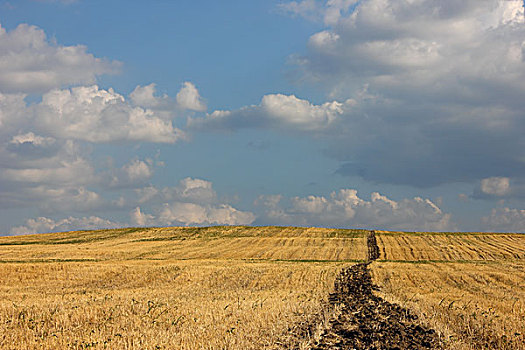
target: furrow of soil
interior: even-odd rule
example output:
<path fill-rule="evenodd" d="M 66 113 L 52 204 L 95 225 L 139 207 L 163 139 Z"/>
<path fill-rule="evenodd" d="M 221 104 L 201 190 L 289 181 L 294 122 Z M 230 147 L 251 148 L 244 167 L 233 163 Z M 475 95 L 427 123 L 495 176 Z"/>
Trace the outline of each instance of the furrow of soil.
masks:
<path fill-rule="evenodd" d="M 335 282 L 334 291 L 329 297 L 329 309 L 341 311 L 334 318 L 329 321 L 328 328 L 322 332 L 317 342 L 310 348 L 314 350 L 339 349 L 436 349 L 441 348 L 439 339 L 436 332 L 419 324 L 416 316 L 400 306 L 387 302 L 373 294 L 373 290 L 377 288 L 372 283 L 369 267 L 370 262 L 380 257 L 374 230 L 368 236 L 368 262 L 358 264 L 343 270 Z"/>
<path fill-rule="evenodd" d="M 371 261 L 375 260 L 379 258 L 379 248 L 377 244 L 376 236 L 375 235 L 375 231 L 371 230 L 373 231 L 370 231 L 367 238 L 368 256 L 368 260 Z"/>

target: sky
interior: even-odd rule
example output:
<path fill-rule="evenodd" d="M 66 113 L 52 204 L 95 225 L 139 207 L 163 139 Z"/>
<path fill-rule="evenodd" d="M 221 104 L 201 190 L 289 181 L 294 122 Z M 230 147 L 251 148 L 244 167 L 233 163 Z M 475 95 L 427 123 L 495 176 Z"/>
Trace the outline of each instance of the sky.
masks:
<path fill-rule="evenodd" d="M 284 225 L 419 231 L 478 231 L 525 232 L 525 21 L 523 0 L 299 0 L 203 1 L 0 0 L 0 235 L 7 235 L 132 226 Z"/>

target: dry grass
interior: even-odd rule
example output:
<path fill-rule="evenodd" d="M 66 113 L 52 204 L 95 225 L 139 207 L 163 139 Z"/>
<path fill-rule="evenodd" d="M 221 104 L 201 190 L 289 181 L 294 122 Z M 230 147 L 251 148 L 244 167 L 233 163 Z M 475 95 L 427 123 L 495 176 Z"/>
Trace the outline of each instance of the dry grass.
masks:
<path fill-rule="evenodd" d="M 214 227 L 210 228 L 165 228 L 86 231 L 14 237 L 0 237 L 0 349 L 265 349 L 287 348 L 290 327 L 323 319 L 322 302 L 332 290 L 333 282 L 341 268 L 366 259 L 366 231 L 283 227 Z M 509 234 L 452 234 L 392 233 L 384 232 L 376 235 L 382 258 L 371 265 L 374 282 L 381 286 L 382 297 L 411 308 L 428 324 L 440 332 L 450 349 L 524 349 L 525 289 L 525 236 Z"/>
<path fill-rule="evenodd" d="M 288 342 L 288 329 L 322 315 L 321 303 L 327 296 L 340 269 L 352 263 L 342 261 L 365 258 L 366 244 L 363 233 L 339 230 L 287 228 L 236 228 L 182 229 L 178 228 L 109 230 L 0 238 L 0 320 L 0 349 L 269 349 L 282 347 Z"/>
<path fill-rule="evenodd" d="M 475 234 L 449 233 L 434 234 L 430 233 L 381 233 L 376 235 L 380 251 L 380 259 L 399 261 L 427 260 L 432 261 L 456 261 L 521 260 L 525 259 L 525 234 L 485 234 L 481 233 Z"/>
<path fill-rule="evenodd" d="M 379 261 L 372 264 L 373 281 L 381 287 L 381 296 L 388 300 L 402 305 L 414 311 L 426 323 L 440 332 L 449 349 L 525 349 L 525 236 L 509 234 L 380 234 L 377 238 L 382 257 L 395 261 Z"/>
<path fill-rule="evenodd" d="M 134 349 L 251 349 L 272 348 L 285 339 L 288 327 L 306 320 L 319 312 L 320 302 L 331 288 L 340 266 L 332 264 L 264 263 L 251 263 L 202 261 L 127 262 L 30 264 L 6 264 L 1 267 L 0 342 L 1 349 L 81 349 L 85 348 Z"/>
<path fill-rule="evenodd" d="M 0 237 L 0 262 L 16 261 L 87 260 L 174 259 L 211 259 L 306 260 L 353 261 L 366 259 L 366 241 L 363 231 L 309 228 L 279 227 L 212 227 L 208 228 L 168 228 L 107 230 L 49 234 L 18 237 Z"/>

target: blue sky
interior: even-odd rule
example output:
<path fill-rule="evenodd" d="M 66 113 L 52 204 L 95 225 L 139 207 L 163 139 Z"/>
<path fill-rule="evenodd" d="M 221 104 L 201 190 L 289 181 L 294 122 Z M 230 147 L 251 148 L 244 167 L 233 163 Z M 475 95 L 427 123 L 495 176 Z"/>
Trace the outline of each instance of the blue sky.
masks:
<path fill-rule="evenodd" d="M 362 227 L 397 230 L 525 231 L 525 62 L 525 28 L 522 1 L 383 0 L 275 1 L 0 1 L 0 234 L 19 234 L 102 227 L 230 224 Z"/>

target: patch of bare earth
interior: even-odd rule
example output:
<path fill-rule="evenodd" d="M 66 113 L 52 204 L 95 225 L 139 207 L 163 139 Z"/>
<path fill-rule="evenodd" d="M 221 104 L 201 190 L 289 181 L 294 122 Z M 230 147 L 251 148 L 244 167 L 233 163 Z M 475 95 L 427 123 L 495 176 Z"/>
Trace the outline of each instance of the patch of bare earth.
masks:
<path fill-rule="evenodd" d="M 427 328 L 419 323 L 417 317 L 404 308 L 386 301 L 374 294 L 373 290 L 377 288 L 372 283 L 370 272 L 368 266 L 370 262 L 378 258 L 379 254 L 374 232 L 372 230 L 367 240 L 368 244 L 368 258 L 369 262 L 357 264 L 343 270 L 336 280 L 334 291 L 329 297 L 329 303 L 327 307 L 331 310 L 337 310 L 315 342 L 310 341 L 310 350 L 341 349 L 440 349 L 441 345 L 438 335 L 434 330 Z"/>

